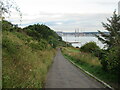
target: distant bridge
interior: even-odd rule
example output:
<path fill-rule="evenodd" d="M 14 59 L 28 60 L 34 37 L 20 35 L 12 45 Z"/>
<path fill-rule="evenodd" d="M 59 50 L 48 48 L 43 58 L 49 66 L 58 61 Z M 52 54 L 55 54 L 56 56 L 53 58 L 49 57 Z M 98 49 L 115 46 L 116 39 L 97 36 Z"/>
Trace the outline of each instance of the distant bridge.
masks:
<path fill-rule="evenodd" d="M 80 42 L 77 41 L 73 42 L 67 42 L 65 43 L 71 44 L 82 43 Z"/>

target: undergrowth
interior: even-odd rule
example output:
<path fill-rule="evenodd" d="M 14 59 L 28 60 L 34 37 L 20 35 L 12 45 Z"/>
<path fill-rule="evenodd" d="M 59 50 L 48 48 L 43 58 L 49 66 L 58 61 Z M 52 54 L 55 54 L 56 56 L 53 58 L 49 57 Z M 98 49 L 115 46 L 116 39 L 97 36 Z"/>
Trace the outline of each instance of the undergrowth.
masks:
<path fill-rule="evenodd" d="M 15 32 L 3 31 L 3 62 L 2 60 L 3 70 L 3 88 L 40 88 L 44 87 L 45 80 L 48 69 L 52 63 L 54 55 L 55 55 L 55 49 L 50 48 L 49 44 L 48 46 L 45 40 L 39 42 L 30 37 L 25 34 L 17 32 Z"/>

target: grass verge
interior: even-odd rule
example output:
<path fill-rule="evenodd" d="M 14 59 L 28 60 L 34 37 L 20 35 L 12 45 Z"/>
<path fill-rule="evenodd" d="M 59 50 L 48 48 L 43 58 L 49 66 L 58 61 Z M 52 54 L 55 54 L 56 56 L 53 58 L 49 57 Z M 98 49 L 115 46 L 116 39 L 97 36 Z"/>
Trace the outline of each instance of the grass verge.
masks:
<path fill-rule="evenodd" d="M 95 76 L 100 79 L 107 83 L 108 83 L 115 88 L 118 88 L 117 80 L 118 82 L 116 75 L 114 74 L 112 74 L 108 72 L 106 72 L 103 70 L 99 60 L 98 61 L 98 57 L 97 59 L 96 57 L 92 55 L 87 53 L 83 53 L 79 51 L 80 52 L 77 52 L 73 50 L 69 50 L 69 48 L 64 48 L 62 49 L 63 55 L 64 55 L 66 59 L 70 60 L 76 64 L 78 66 L 82 67 L 82 68 Z M 70 48 L 73 49 L 75 48 Z"/>

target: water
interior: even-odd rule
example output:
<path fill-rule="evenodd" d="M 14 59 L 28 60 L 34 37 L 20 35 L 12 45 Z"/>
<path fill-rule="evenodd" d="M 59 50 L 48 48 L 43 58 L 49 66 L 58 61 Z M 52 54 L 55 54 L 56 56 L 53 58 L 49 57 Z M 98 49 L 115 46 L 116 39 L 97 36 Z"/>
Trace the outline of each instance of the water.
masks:
<path fill-rule="evenodd" d="M 96 42 L 97 45 L 101 48 L 105 47 L 104 46 L 104 44 L 103 44 L 94 36 L 82 36 L 76 37 L 73 35 L 63 35 L 62 38 L 64 41 L 71 42 L 81 42 L 79 43 L 75 43 L 71 45 L 75 47 L 80 47 L 86 43 L 92 41 Z"/>

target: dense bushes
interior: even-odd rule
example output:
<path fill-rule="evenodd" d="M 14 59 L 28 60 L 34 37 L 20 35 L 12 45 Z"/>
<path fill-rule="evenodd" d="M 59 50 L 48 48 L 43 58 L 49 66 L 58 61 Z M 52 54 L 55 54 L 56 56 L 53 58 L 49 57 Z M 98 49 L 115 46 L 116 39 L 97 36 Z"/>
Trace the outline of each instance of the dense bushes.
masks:
<path fill-rule="evenodd" d="M 120 47 L 114 47 L 110 49 L 108 54 L 107 55 L 106 59 L 108 62 L 108 70 L 115 73 L 120 73 L 120 65 L 119 67 L 120 63 Z"/>
<path fill-rule="evenodd" d="M 52 30 L 47 26 L 42 24 L 41 25 L 39 24 L 34 24 L 36 25 L 31 25 L 27 27 L 26 27 L 23 29 L 25 33 L 26 31 L 27 35 L 31 36 L 35 39 L 40 41 L 42 39 L 46 40 L 53 48 L 56 48 L 59 44 L 60 46 L 61 41 L 62 43 L 62 38 L 61 37 L 57 35 L 57 33 Z"/>
<path fill-rule="evenodd" d="M 54 57 L 56 50 L 53 48 L 56 48 L 59 44 L 60 42 L 61 44 L 63 43 L 61 38 L 52 30 L 46 26 L 40 25 L 39 25 L 36 27 L 36 25 L 32 25 L 31 27 L 35 27 L 34 29 L 28 27 L 23 29 L 16 26 L 7 21 L 3 21 L 3 30 L 2 35 L 3 33 L 2 42 L 2 63 L 3 67 L 2 68 L 2 82 L 3 88 L 42 88 L 44 85 L 46 76 L 49 68 L 53 61 L 53 57 Z M 42 30 L 40 31 L 38 33 L 38 30 Z M 47 30 L 44 29 L 47 28 Z M 47 33 L 44 32 L 48 31 L 47 32 Z M 44 36 L 45 34 L 45 38 Z"/>
<path fill-rule="evenodd" d="M 14 34 L 15 34 L 20 38 L 23 40 L 24 39 L 28 39 L 24 41 L 26 41 L 26 43 L 28 43 L 32 40 L 31 39 L 37 40 L 39 42 L 44 41 L 43 40 L 46 42 L 43 42 L 45 44 L 46 44 L 46 43 L 51 45 L 51 47 L 56 48 L 57 46 L 62 44 L 63 46 L 64 42 L 63 42 L 61 37 L 57 35 L 57 33 L 49 28 L 48 26 L 41 24 L 42 25 L 38 24 L 30 25 L 24 28 L 23 29 L 18 27 L 17 25 L 13 25 L 13 24 L 9 22 L 4 20 L 3 23 L 2 28 L 3 26 L 3 31 L 7 31 L 14 32 Z M 40 46 L 40 43 L 38 44 L 32 44 L 31 42 L 30 46 L 36 48 L 34 47 L 39 47 L 36 49 L 40 49 L 40 47 L 41 45 L 41 49 L 42 48 L 46 48 L 46 45 L 43 45 L 41 44 Z M 25 37 L 26 35 L 31 37 L 33 38 L 27 38 Z M 20 34 L 21 33 L 23 34 Z"/>
<path fill-rule="evenodd" d="M 106 34 L 100 31 L 99 32 L 100 35 L 96 35 L 99 40 L 104 44 L 106 44 L 107 48 L 106 46 L 106 50 L 102 49 L 101 49 L 97 46 L 96 45 L 94 42 L 90 42 L 84 45 L 79 49 L 82 51 L 92 53 L 96 56 L 98 57 L 101 62 L 102 66 L 104 70 L 115 74 L 117 73 L 117 75 L 120 75 L 120 66 L 119 68 L 120 64 L 120 21 L 119 23 L 120 19 L 120 15 L 117 15 L 115 11 L 113 15 L 110 19 L 106 19 L 108 20 L 108 23 L 102 23 L 104 28 L 110 33 Z"/>
<path fill-rule="evenodd" d="M 107 67 L 108 63 L 107 64 L 108 61 L 106 59 L 106 54 L 104 53 L 107 53 L 106 50 L 100 49 L 99 46 L 97 46 L 95 42 L 89 42 L 85 44 L 86 45 L 81 46 L 80 51 L 84 52 L 91 53 L 95 56 L 98 57 L 101 63 L 102 67 L 105 71 L 107 71 Z"/>
<path fill-rule="evenodd" d="M 52 62 L 53 58 L 55 54 L 55 50 L 51 48 L 50 50 L 42 48 L 46 45 L 41 41 L 42 42 L 40 42 L 42 46 L 37 46 L 38 45 L 40 44 L 36 43 L 36 40 L 33 40 L 32 43 L 36 45 L 36 46 L 32 47 L 28 45 L 31 43 L 26 44 L 25 41 L 27 38 L 26 39 L 22 39 L 20 38 L 12 32 L 4 32 L 3 30 L 3 41 L 2 46 L 3 44 L 2 53 L 2 84 L 3 88 L 42 88 L 45 82 L 45 80 L 48 69 Z M 44 51 L 39 50 L 38 47 L 39 47 Z"/>
<path fill-rule="evenodd" d="M 2 47 L 11 55 L 17 53 L 17 49 L 19 48 L 19 44 L 13 42 L 7 38 L 3 38 L 3 40 L 2 44 L 3 42 Z"/>
<path fill-rule="evenodd" d="M 106 43 L 107 47 L 106 52 L 104 49 L 103 53 L 104 51 L 104 55 L 101 55 L 101 62 L 104 62 L 105 65 L 102 66 L 108 70 L 108 71 L 113 73 L 119 76 L 120 74 L 120 15 L 117 15 L 115 11 L 113 15 L 110 19 L 106 19 L 108 20 L 108 23 L 102 23 L 104 28 L 110 33 L 108 34 L 106 34 L 100 31 L 99 32 L 100 35 L 96 35 L 100 41 L 102 41 L 105 45 Z"/>
<path fill-rule="evenodd" d="M 24 28 L 24 31 L 28 33 L 28 35 L 37 37 L 38 39 L 43 38 L 47 40 L 49 40 L 50 35 L 51 36 L 56 39 L 61 39 L 57 34 L 57 33 L 52 30 L 47 26 L 42 24 L 41 25 L 39 24 L 33 24 L 35 25 L 31 25 L 29 26 Z"/>
<path fill-rule="evenodd" d="M 13 24 L 11 24 L 11 23 L 7 21 L 3 21 L 2 24 L 2 30 L 7 31 L 12 31 L 13 29 Z"/>
<path fill-rule="evenodd" d="M 95 42 L 91 42 L 87 43 L 85 45 L 81 46 L 80 51 L 92 53 L 98 53 L 96 52 L 100 49 L 99 46 L 97 46 Z"/>
<path fill-rule="evenodd" d="M 101 63 L 103 70 L 116 73 L 118 74 L 119 71 L 120 73 L 120 66 L 119 68 L 120 63 L 120 59 L 119 61 L 120 57 L 120 54 L 119 56 L 120 52 L 120 47 L 118 46 L 117 48 L 117 46 L 112 48 L 108 50 L 101 49 L 97 46 L 95 42 L 91 42 L 87 43 L 80 48 L 80 51 L 85 52 L 91 53 L 95 56 L 98 57 Z"/>
<path fill-rule="evenodd" d="M 44 50 L 48 48 L 48 44 L 45 40 L 41 40 L 41 41 L 34 43 L 36 42 L 32 42 L 28 45 L 34 50 Z"/>
<path fill-rule="evenodd" d="M 103 70 L 107 71 L 111 73 L 113 73 L 117 75 L 120 75 L 120 66 L 119 68 L 120 62 L 120 47 L 118 46 L 119 47 L 115 46 L 117 47 L 112 47 L 111 49 L 107 50 L 102 50 L 102 48 L 99 52 L 98 56 L 97 56 L 101 62 L 101 63 Z"/>

